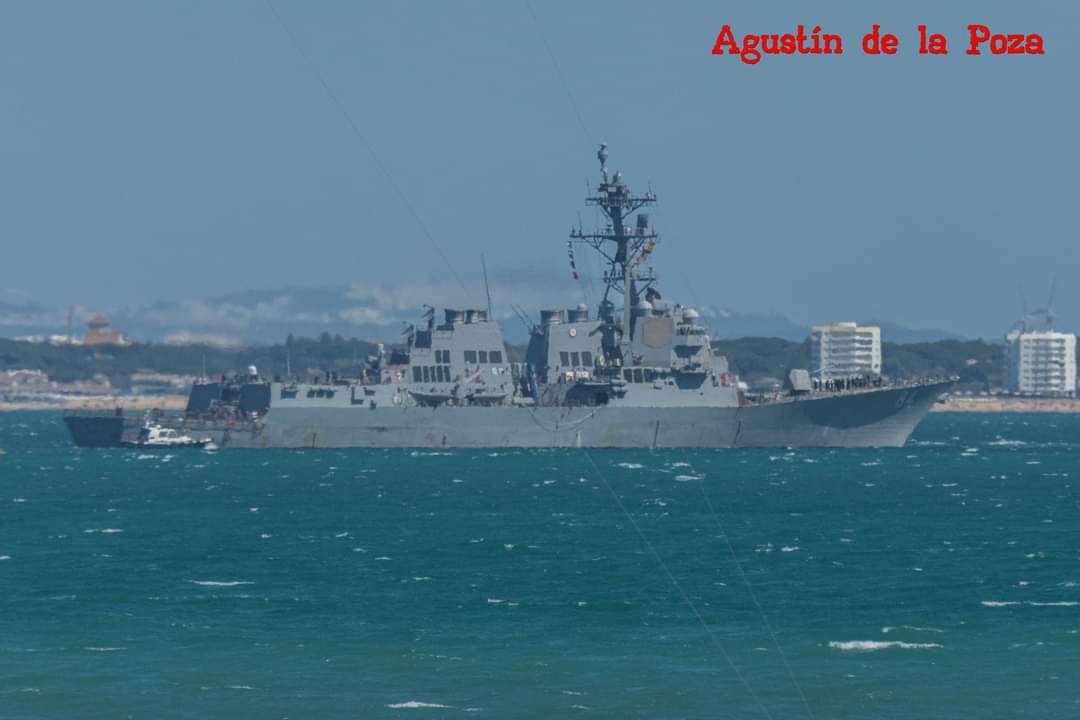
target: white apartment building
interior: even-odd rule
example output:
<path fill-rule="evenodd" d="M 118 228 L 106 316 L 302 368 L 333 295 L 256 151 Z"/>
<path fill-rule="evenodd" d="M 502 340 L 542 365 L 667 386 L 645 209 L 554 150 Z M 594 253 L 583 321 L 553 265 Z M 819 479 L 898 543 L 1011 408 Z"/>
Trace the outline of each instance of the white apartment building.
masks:
<path fill-rule="evenodd" d="M 1006 336 L 1007 389 L 1014 393 L 1041 396 L 1074 397 L 1076 393 L 1076 335 L 1051 330 L 1035 331 L 1014 330 Z"/>
<path fill-rule="evenodd" d="M 831 324 L 811 326 L 811 371 L 815 378 L 827 379 L 874 375 L 880 375 L 882 366 L 881 341 L 880 328 L 875 326 L 860 326 L 853 322 L 843 322 Z"/>

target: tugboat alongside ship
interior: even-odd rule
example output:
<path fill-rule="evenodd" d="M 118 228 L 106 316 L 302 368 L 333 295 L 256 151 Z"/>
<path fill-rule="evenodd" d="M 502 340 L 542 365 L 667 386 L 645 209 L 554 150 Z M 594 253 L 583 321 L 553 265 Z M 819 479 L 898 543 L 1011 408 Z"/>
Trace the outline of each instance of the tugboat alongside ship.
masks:
<path fill-rule="evenodd" d="M 570 241 L 597 252 L 605 265 L 603 295 L 593 319 L 587 307 L 541 311 L 540 322 L 532 328 L 524 364 L 511 364 L 499 325 L 482 309 L 445 309 L 441 324 L 430 307 L 419 326 L 409 330 L 405 352 L 380 353 L 355 381 L 264 382 L 253 373 L 227 382 L 195 384 L 183 416 L 158 415 L 153 422 L 180 432 L 198 432 L 222 448 L 419 447 L 460 448 L 527 447 L 708 448 L 755 447 L 900 447 L 953 380 L 891 384 L 881 381 L 813 382 L 805 370 L 792 370 L 786 396 L 753 399 L 743 391 L 725 356 L 716 355 L 696 310 L 664 299 L 649 263 L 658 238 L 643 210 L 657 201 L 653 194 L 634 195 L 619 173 L 609 173 L 605 145 L 599 151 L 601 178 L 596 194 L 585 201 L 605 215 L 605 226 L 595 231 L 573 230 Z M 116 446 L 130 441 L 144 423 L 126 414 L 73 412 L 64 418 L 77 446 Z"/>

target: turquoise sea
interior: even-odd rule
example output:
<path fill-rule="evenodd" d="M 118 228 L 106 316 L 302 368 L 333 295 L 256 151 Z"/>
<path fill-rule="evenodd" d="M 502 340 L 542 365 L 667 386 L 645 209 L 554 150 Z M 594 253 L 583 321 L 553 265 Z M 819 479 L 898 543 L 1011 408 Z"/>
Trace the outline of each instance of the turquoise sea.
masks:
<path fill-rule="evenodd" d="M 57 413 L 1 413 L 0 423 L 0 680 L 0 718 L 956 718 L 1080 718 L 1080 415 L 932 415 L 904 449 L 833 451 L 178 451 L 174 453 L 73 449 Z"/>

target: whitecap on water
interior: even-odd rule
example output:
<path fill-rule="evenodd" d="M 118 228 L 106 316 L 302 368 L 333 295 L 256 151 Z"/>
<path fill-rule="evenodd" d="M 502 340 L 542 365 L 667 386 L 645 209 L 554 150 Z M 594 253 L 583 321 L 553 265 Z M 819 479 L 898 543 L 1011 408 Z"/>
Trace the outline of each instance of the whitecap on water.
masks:
<path fill-rule="evenodd" d="M 188 580 L 188 582 L 201 586 L 224 587 L 231 587 L 245 585 L 250 585 L 255 584 L 251 581 L 227 581 L 205 580 Z"/>
<path fill-rule="evenodd" d="M 7 555 L 0 555 L 0 561 L 4 561 L 12 559 L 11 558 L 11 556 Z"/>
<path fill-rule="evenodd" d="M 911 643 L 900 641 L 886 641 L 856 640 L 854 641 L 830 641 L 828 646 L 845 651 L 852 651 L 869 652 L 893 648 L 904 649 L 939 649 L 945 647 L 937 643 Z"/>
<path fill-rule="evenodd" d="M 445 704 L 423 702 L 420 701 L 411 700 L 399 703 L 389 704 L 386 707 L 393 709 L 418 709 L 425 708 L 450 709 L 453 707 Z"/>
<path fill-rule="evenodd" d="M 982 606 L 994 608 L 1022 605 L 1033 607 L 1071 607 L 1080 606 L 1080 601 L 1064 600 L 1059 601 L 980 601 Z"/>
<path fill-rule="evenodd" d="M 636 463 L 620 462 L 622 463 L 617 463 L 617 466 L 628 469 L 641 469 L 644 467 L 642 464 Z"/>

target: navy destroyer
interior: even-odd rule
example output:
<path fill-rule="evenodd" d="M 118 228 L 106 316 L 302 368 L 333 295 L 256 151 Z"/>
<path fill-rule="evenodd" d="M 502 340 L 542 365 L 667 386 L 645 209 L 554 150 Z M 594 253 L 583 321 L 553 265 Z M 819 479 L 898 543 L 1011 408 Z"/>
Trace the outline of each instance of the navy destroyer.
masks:
<path fill-rule="evenodd" d="M 620 174 L 608 171 L 606 146 L 599 150 L 601 181 L 586 203 L 599 209 L 606 222 L 596 231 L 573 230 L 569 242 L 599 254 L 604 265 L 603 292 L 594 316 L 587 307 L 545 310 L 532 328 L 524 363 L 511 363 L 499 325 L 486 309 L 445 309 L 439 321 L 430 307 L 419 325 L 410 327 L 404 351 L 378 353 L 355 380 L 280 381 L 242 385 L 258 402 L 242 408 L 219 404 L 216 418 L 200 411 L 209 395 L 221 396 L 222 386 L 195 386 L 196 411 L 173 421 L 177 429 L 200 431 L 222 448 L 425 447 L 429 448 L 562 447 L 664 448 L 799 447 L 901 447 L 938 398 L 952 386 L 952 380 L 889 384 L 878 378 L 817 382 L 804 370 L 793 370 L 785 395 L 754 398 L 745 393 L 724 356 L 715 353 L 696 310 L 663 298 L 650 259 L 659 238 L 644 210 L 657 201 L 653 193 L 634 194 Z M 113 437 L 137 432 L 137 423 L 113 419 Z"/>

